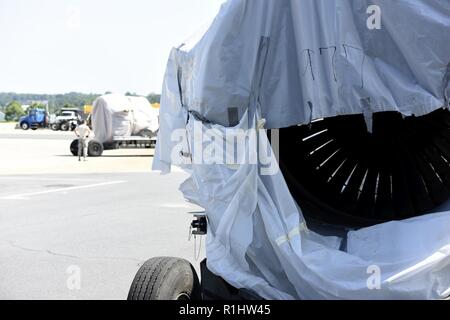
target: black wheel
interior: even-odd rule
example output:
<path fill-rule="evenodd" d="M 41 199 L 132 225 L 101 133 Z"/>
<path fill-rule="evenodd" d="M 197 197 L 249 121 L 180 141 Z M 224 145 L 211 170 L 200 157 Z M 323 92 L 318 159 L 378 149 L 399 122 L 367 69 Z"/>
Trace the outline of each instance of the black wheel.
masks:
<path fill-rule="evenodd" d="M 188 261 L 179 258 L 163 257 L 159 257 L 148 260 L 139 270 L 134 279 L 129 292 L 128 300 L 183 300 L 187 301 L 194 300 L 201 300 L 201 289 L 198 277 L 194 268 Z"/>
<path fill-rule="evenodd" d="M 60 126 L 58 124 L 54 123 L 55 124 L 51 124 L 50 128 L 52 129 L 50 130 L 56 131 L 60 130 Z"/>
<path fill-rule="evenodd" d="M 31 127 L 27 124 L 29 123 L 24 122 L 20 124 L 21 129 L 26 130 L 27 130 Z"/>
<path fill-rule="evenodd" d="M 90 141 L 88 145 L 88 155 L 91 157 L 99 157 L 103 154 L 104 148 L 103 149 L 103 144 L 97 141 L 93 140 L 94 141 Z"/>
<path fill-rule="evenodd" d="M 79 140 L 77 139 L 73 141 L 70 146 L 70 150 L 73 156 L 78 156 L 78 148 Z"/>
<path fill-rule="evenodd" d="M 363 115 L 340 116 L 314 122 L 310 125 L 293 127 L 280 130 L 280 164 L 291 192 L 303 210 L 306 217 L 316 221 L 355 227 L 363 227 L 394 220 L 400 220 L 432 212 L 434 208 L 447 200 L 450 196 L 450 111 L 442 109 L 421 117 L 409 117 L 403 118 L 401 114 L 393 112 L 374 113 L 373 118 L 373 131 L 369 134 Z"/>
<path fill-rule="evenodd" d="M 61 125 L 61 130 L 64 131 L 69 131 L 70 127 L 68 123 L 64 123 L 62 124 Z"/>

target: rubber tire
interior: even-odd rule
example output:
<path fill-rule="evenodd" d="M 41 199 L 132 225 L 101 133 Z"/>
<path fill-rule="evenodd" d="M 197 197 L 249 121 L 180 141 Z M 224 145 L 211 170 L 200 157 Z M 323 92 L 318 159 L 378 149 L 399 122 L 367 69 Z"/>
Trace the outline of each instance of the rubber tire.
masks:
<path fill-rule="evenodd" d="M 100 157 L 103 153 L 104 149 L 103 144 L 97 141 L 93 140 L 89 142 L 88 147 L 88 155 L 91 157 Z"/>
<path fill-rule="evenodd" d="M 187 261 L 183 259 L 170 257 L 157 257 L 149 260 L 140 268 L 133 281 L 128 296 L 128 300 L 183 300 L 192 301 L 201 300 L 201 286 L 196 272 L 192 265 Z"/>
<path fill-rule="evenodd" d="M 60 125 L 62 131 L 69 131 L 70 127 L 68 123 L 63 123 L 62 125 L 61 123 L 61 127 Z"/>
<path fill-rule="evenodd" d="M 76 139 L 73 141 L 72 142 L 70 146 L 70 150 L 73 156 L 78 156 L 78 149 L 79 141 L 80 140 Z"/>
<path fill-rule="evenodd" d="M 55 124 L 51 124 L 50 128 L 52 128 L 50 129 L 54 131 L 58 131 L 60 130 L 60 126 L 58 124 L 54 123 Z"/>
<path fill-rule="evenodd" d="M 29 123 L 24 122 L 20 124 L 21 129 L 26 131 L 27 130 L 31 127 L 27 124 Z"/>

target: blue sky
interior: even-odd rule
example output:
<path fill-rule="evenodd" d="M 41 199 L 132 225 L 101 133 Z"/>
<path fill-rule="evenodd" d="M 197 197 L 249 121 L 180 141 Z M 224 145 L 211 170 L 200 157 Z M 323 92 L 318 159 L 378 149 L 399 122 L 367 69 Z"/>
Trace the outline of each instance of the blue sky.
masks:
<path fill-rule="evenodd" d="M 0 0 L 0 92 L 41 93 L 63 93 L 72 91 L 102 93 L 109 91 L 123 93 L 130 91 L 140 94 L 160 93 L 168 55 L 172 47 L 176 46 L 195 33 L 215 16 L 224 0 Z"/>

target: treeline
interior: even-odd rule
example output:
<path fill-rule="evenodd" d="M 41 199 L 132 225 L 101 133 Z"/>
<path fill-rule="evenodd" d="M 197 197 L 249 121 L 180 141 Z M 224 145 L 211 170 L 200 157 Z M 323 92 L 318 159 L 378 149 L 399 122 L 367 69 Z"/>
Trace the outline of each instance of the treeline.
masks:
<path fill-rule="evenodd" d="M 0 110 L 4 110 L 11 102 L 17 102 L 23 105 L 27 104 L 31 104 L 34 102 L 41 102 L 48 101 L 49 111 L 53 113 L 62 108 L 81 108 L 85 105 L 91 105 L 97 97 L 98 97 L 102 94 L 92 94 L 94 93 L 87 94 L 74 92 L 63 94 L 23 94 L 8 92 L 10 93 L 0 93 Z M 160 94 L 149 94 L 147 97 L 150 103 L 160 103 Z M 136 95 L 136 94 L 128 92 L 127 95 Z"/>

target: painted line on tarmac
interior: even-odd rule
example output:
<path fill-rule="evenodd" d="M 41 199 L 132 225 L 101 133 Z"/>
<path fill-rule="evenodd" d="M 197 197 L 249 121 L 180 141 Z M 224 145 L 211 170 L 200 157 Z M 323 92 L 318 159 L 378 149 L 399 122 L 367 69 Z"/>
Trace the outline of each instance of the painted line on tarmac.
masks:
<path fill-rule="evenodd" d="M 63 188 L 37 192 L 24 194 L 12 195 L 0 198 L 0 199 L 5 200 L 27 200 L 27 198 L 33 197 L 33 196 L 64 192 L 77 190 L 93 188 L 106 186 L 126 183 L 128 181 L 110 181 L 112 182 L 107 182 L 80 186 Z"/>
<path fill-rule="evenodd" d="M 78 181 L 82 182 L 95 181 L 102 181 L 102 179 L 98 178 L 97 179 L 93 178 L 92 179 L 78 178 L 44 178 L 46 177 L 41 178 L 37 178 L 33 175 L 30 175 L 30 177 L 18 177 L 14 176 L 8 177 L 10 176 L 4 176 L 0 175 L 0 181 L 5 180 L 30 181 L 28 180 L 37 181 L 60 181 L 73 182 Z"/>
<path fill-rule="evenodd" d="M 165 203 L 157 206 L 159 207 L 173 209 L 196 209 L 200 207 L 194 205 L 188 204 L 173 204 Z"/>

